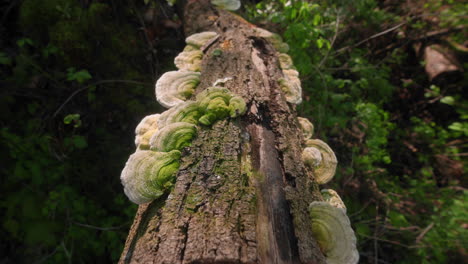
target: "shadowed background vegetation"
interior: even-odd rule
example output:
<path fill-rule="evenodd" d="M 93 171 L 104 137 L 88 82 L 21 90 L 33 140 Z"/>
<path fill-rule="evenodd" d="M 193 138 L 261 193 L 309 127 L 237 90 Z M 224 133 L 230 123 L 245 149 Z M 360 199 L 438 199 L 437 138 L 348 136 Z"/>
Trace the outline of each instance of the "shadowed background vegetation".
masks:
<path fill-rule="evenodd" d="M 299 113 L 314 123 L 317 137 L 328 142 L 338 156 L 339 164 L 336 180 L 326 186 L 335 189 L 344 198 L 353 227 L 357 234 L 362 263 L 467 263 L 468 203 L 466 168 L 468 126 L 467 81 L 466 71 L 468 6 L 461 1 L 337 0 L 303 1 L 242 1 L 244 5 L 239 13 L 253 23 L 271 31 L 280 33 L 291 48 L 290 53 L 301 75 L 305 102 L 299 106 Z M 134 129 L 143 116 L 163 110 L 154 99 L 154 82 L 163 73 L 174 68 L 173 59 L 184 47 L 184 38 L 179 17 L 165 1 L 13 0 L 0 2 L 0 80 L 1 86 L 0 109 L 1 207 L 0 248 L 0 263 L 112 263 L 117 261 L 137 207 L 124 196 L 119 176 L 127 158 L 134 150 Z M 435 50 L 453 64 L 451 69 L 433 77 L 426 69 L 435 63 L 427 55 L 429 49 Z"/>

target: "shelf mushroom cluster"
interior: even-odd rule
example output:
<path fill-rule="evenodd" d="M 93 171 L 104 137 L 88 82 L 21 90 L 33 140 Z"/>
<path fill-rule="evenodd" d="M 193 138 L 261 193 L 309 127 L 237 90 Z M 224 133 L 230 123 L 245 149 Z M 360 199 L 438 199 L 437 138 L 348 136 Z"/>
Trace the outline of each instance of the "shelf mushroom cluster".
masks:
<path fill-rule="evenodd" d="M 258 37 L 263 38 L 272 44 L 272 46 L 276 49 L 280 67 L 282 71 L 283 77 L 278 80 L 278 83 L 285 96 L 287 102 L 297 105 L 302 102 L 302 91 L 301 82 L 299 78 L 299 74 L 294 66 L 291 57 L 287 53 L 289 50 L 289 45 L 282 40 L 281 36 L 275 33 L 273 33 L 261 28 L 254 28 L 254 34 Z"/>
<path fill-rule="evenodd" d="M 194 59 L 186 59 L 189 55 L 178 55 L 175 62 L 180 71 L 169 72 L 162 75 L 156 84 L 156 100 L 169 109 L 160 114 L 155 114 L 144 117 L 135 130 L 136 137 L 135 142 L 137 149 L 135 153 L 130 156 L 121 174 L 121 181 L 124 187 L 124 192 L 131 201 L 138 204 L 146 203 L 158 198 L 171 189 L 180 166 L 181 150 L 190 146 L 192 141 L 196 137 L 199 124 L 208 126 L 219 120 L 229 118 L 235 118 L 245 113 L 246 109 L 246 103 L 242 98 L 231 93 L 227 88 L 219 87 L 209 87 L 198 94 L 194 100 L 188 100 L 193 94 L 195 89 L 199 83 L 200 72 L 186 70 L 188 68 L 200 70 L 195 64 L 201 65 L 201 55 Z M 181 54 L 198 50 L 218 35 L 213 32 L 203 32 L 191 36 L 186 39 L 187 46 Z"/>
<path fill-rule="evenodd" d="M 227 10 L 234 11 L 240 8 L 241 4 L 240 0 L 211 0 L 211 3 L 219 8 Z"/>
<path fill-rule="evenodd" d="M 323 189 L 321 192 L 324 201 L 316 201 L 311 203 L 309 207 L 309 213 L 311 220 L 311 224 L 312 232 L 326 258 L 328 264 L 353 264 L 358 263 L 359 258 L 359 254 L 356 248 L 356 238 L 354 232 L 351 227 L 349 219 L 346 213 L 346 207 L 337 192 L 331 189 Z M 312 173 L 310 177 L 314 179 L 319 184 L 324 184 L 329 182 L 333 177 L 335 173 L 337 164 L 337 160 L 335 155 L 331 148 L 324 142 L 318 139 L 312 139 L 314 128 L 313 124 L 306 118 L 298 117 L 298 122 L 305 140 L 305 147 L 302 153 L 302 159 L 305 165 Z"/>

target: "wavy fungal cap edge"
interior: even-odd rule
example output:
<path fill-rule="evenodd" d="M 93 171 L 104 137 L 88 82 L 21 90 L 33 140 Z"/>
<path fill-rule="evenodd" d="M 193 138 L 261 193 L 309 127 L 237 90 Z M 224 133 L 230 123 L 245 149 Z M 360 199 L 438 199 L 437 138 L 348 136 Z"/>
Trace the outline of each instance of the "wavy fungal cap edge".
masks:
<path fill-rule="evenodd" d="M 328 264 L 356 264 L 359 260 L 359 254 L 356 247 L 357 240 L 354 231 L 353 231 L 348 217 L 343 210 L 332 206 L 327 202 L 319 202 L 315 201 L 310 204 L 309 209 L 309 213 L 311 221 L 312 232 L 326 258 Z"/>
<path fill-rule="evenodd" d="M 237 10 L 240 8 L 241 4 L 240 0 L 211 0 L 211 3 L 222 9 L 233 11 Z"/>
<path fill-rule="evenodd" d="M 304 139 L 307 139 L 305 140 L 312 138 L 312 137 L 314 133 L 314 126 L 307 118 L 299 117 L 298 116 L 298 121 L 302 132 L 303 134 Z"/>
<path fill-rule="evenodd" d="M 181 152 L 176 150 L 169 152 L 156 152 L 148 150 L 142 150 L 136 152 L 129 157 L 122 172 L 120 177 L 125 193 L 130 200 L 135 203 L 140 204 L 149 202 L 160 197 L 164 192 L 170 188 L 180 165 Z"/>
<path fill-rule="evenodd" d="M 207 31 L 204 32 L 196 33 L 186 38 L 185 42 L 186 40 L 187 45 L 192 46 L 198 49 L 199 49 L 206 44 L 211 40 L 219 35 L 215 32 Z"/>
<path fill-rule="evenodd" d="M 187 100 L 194 92 L 200 81 L 200 72 L 186 71 L 182 70 L 180 71 L 172 71 L 164 73 L 157 81 L 155 87 L 156 98 L 158 102 L 166 108 L 170 108 Z"/>
<path fill-rule="evenodd" d="M 324 184 L 328 182 L 332 179 L 335 174 L 338 161 L 333 151 L 326 143 L 318 139 L 306 140 L 306 148 L 317 148 L 320 152 L 322 157 L 322 161 L 316 166 L 311 167 L 314 173 L 314 176 L 318 184 Z"/>

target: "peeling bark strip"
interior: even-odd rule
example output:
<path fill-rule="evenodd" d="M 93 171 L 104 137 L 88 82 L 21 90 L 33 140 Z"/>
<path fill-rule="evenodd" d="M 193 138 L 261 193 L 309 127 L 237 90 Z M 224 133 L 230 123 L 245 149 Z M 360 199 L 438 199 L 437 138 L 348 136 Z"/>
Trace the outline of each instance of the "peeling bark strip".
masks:
<path fill-rule="evenodd" d="M 225 79 L 224 87 L 243 98 L 248 104 L 249 112 L 239 119 L 218 121 L 211 127 L 200 126 L 198 136 L 184 152 L 174 189 L 169 195 L 146 205 L 141 205 L 129 234 L 119 263 L 325 263 L 324 258 L 312 236 L 307 207 L 313 200 L 320 200 L 317 184 L 309 180 L 301 160 L 303 138 L 297 123 L 294 106 L 287 104 L 278 83 L 282 76 L 275 50 L 266 40 L 256 37 L 251 24 L 231 13 L 214 9 L 207 0 L 189 0 L 184 9 L 184 28 L 187 36 L 201 31 L 216 31 L 220 36 L 204 48 L 200 83 L 196 90 L 196 94 L 213 85 L 216 80 Z"/>

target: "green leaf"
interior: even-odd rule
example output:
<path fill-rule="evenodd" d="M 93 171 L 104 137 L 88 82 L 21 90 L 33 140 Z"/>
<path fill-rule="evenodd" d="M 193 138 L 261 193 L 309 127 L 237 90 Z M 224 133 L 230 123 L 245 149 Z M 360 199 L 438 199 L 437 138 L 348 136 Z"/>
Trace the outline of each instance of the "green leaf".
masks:
<path fill-rule="evenodd" d="M 68 71 L 67 76 L 67 80 L 70 81 L 77 81 L 78 83 L 82 83 L 92 78 L 91 74 L 86 70 L 75 71 L 75 68 L 69 68 Z"/>
<path fill-rule="evenodd" d="M 446 96 L 444 97 L 439 101 L 445 104 L 452 105 L 454 104 L 455 100 L 452 96 Z"/>
<path fill-rule="evenodd" d="M 318 14 L 316 14 L 313 19 L 312 24 L 315 26 L 319 25 L 321 18 L 322 17 Z"/>
<path fill-rule="evenodd" d="M 324 43 L 324 39 L 323 38 L 319 38 L 316 42 L 317 46 L 319 49 L 323 47 Z"/>
<path fill-rule="evenodd" d="M 453 122 L 448 128 L 454 131 L 463 132 L 465 135 L 466 137 L 468 134 L 468 123 L 466 122 Z"/>
<path fill-rule="evenodd" d="M 82 123 L 80 119 L 80 114 L 70 114 L 66 116 L 65 116 L 63 121 L 65 125 L 66 124 L 69 124 L 74 123 L 74 127 L 78 127 L 81 126 Z"/>
<path fill-rule="evenodd" d="M 34 44 L 32 40 L 28 38 L 21 38 L 23 39 L 19 39 L 17 42 L 17 45 L 20 47 L 22 47 L 26 45 L 33 46 Z"/>
<path fill-rule="evenodd" d="M 368 226 L 369 225 L 358 223 L 354 226 L 356 226 L 356 232 L 358 235 L 362 235 L 367 236 L 371 234 L 371 231 Z"/>
<path fill-rule="evenodd" d="M 10 65 L 12 62 L 11 58 L 8 57 L 5 53 L 1 52 L 0 53 L 0 64 L 3 65 Z"/>
<path fill-rule="evenodd" d="M 78 135 L 74 135 L 72 138 L 72 141 L 76 148 L 81 149 L 83 149 L 87 147 L 88 145 L 86 139 L 82 136 Z"/>

